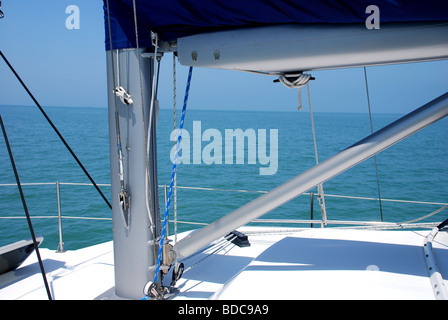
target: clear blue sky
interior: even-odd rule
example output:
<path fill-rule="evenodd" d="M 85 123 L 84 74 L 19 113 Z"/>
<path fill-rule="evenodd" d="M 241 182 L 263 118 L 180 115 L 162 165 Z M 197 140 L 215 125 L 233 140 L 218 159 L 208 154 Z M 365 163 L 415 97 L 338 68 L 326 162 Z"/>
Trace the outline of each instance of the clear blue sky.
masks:
<path fill-rule="evenodd" d="M 106 68 L 104 42 L 103 0 L 2 0 L 2 9 L 6 17 L 0 21 L 0 48 L 10 61 L 43 106 L 82 106 L 107 107 Z M 272 82 L 273 78 L 266 76 L 219 70 L 197 69 L 194 72 L 189 107 L 199 109 L 243 109 L 297 111 L 297 92 Z M 447 91 L 448 77 L 448 61 L 433 62 L 368 68 L 369 86 L 373 112 L 405 113 L 431 100 Z M 367 112 L 363 68 L 351 69 L 311 72 L 317 78 L 311 85 L 313 111 Z M 0 60 L 0 105 L 33 105 L 31 101 L 4 63 Z M 163 58 L 159 97 L 161 106 L 165 108 L 172 107 L 172 55 L 168 54 Z M 64 24 L 68 16 L 65 12 L 66 6 L 76 4 L 80 9 L 80 30 L 68 30 Z M 187 68 L 178 65 L 178 97 L 183 95 Z M 302 97 L 306 106 L 306 91 Z"/>

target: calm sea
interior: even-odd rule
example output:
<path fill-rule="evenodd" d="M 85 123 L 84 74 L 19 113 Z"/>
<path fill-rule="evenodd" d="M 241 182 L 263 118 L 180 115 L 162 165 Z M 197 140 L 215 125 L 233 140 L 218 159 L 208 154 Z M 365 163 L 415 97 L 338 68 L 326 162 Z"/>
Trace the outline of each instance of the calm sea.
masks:
<path fill-rule="evenodd" d="M 185 127 L 192 134 L 194 121 L 201 121 L 202 132 L 208 129 L 217 129 L 223 136 L 223 155 L 225 129 L 267 129 L 278 129 L 278 172 L 274 175 L 259 175 L 259 168 L 267 165 L 247 163 L 247 153 L 244 164 L 181 164 L 178 168 L 178 186 L 259 191 L 267 191 L 313 166 L 315 162 L 314 148 L 310 116 L 308 112 L 203 111 L 187 110 Z M 0 106 L 0 111 L 7 131 L 19 174 L 22 183 L 50 183 L 41 185 L 25 185 L 23 189 L 36 233 L 44 236 L 44 247 L 56 249 L 59 241 L 57 219 L 36 217 L 57 216 L 56 181 L 63 183 L 90 183 L 36 107 Z M 377 155 L 380 192 L 382 198 L 392 199 L 447 203 L 448 185 L 448 119 L 444 119 Z M 96 182 L 103 185 L 110 183 L 107 109 L 100 108 L 66 108 L 48 107 L 46 111 Z M 380 221 L 379 201 L 329 197 L 335 195 L 376 198 L 378 194 L 374 161 L 370 159 L 323 184 L 328 220 L 359 220 Z M 314 113 L 319 161 L 324 160 L 370 133 L 369 114 L 325 113 Z M 183 221 L 210 222 L 230 212 L 258 196 L 260 194 L 178 189 L 178 219 Z M 0 246 L 30 237 L 17 187 L 3 185 L 16 183 L 2 136 L 0 142 Z M 111 218 L 110 209 L 92 186 L 61 184 L 61 208 L 63 216 Z M 65 249 L 73 249 L 112 240 L 112 222 L 107 220 L 63 219 L 63 234 Z M 158 135 L 159 185 L 169 184 L 171 172 L 170 152 L 174 142 L 169 139 L 173 124 L 172 111 L 162 109 L 159 116 Z M 382 201 L 383 221 L 402 222 L 414 219 L 436 210 L 443 205 L 405 203 Z M 303 195 L 262 218 L 310 219 L 310 195 Z M 400 117 L 393 114 L 373 114 L 374 129 L 378 129 Z M 447 217 L 446 210 L 424 221 L 441 221 Z M 109 186 L 100 186 L 107 197 L 111 198 Z M 320 209 L 315 200 L 314 216 L 319 219 Z M 180 224 L 180 232 L 196 226 Z M 160 189 L 161 204 L 164 204 L 163 189 Z M 209 143 L 202 141 L 202 149 Z"/>

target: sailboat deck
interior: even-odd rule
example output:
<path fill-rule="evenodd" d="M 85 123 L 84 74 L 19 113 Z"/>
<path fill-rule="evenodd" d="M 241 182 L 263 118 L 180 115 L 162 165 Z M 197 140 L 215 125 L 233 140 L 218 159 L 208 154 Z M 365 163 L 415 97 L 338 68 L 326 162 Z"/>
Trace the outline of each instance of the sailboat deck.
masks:
<path fill-rule="evenodd" d="M 436 299 L 436 294 L 430 281 L 423 251 L 424 238 L 430 231 L 395 231 L 347 230 L 332 228 L 295 229 L 277 228 L 246 227 L 238 229 L 248 235 L 250 246 L 241 248 L 224 239 L 219 240 L 182 261 L 185 266 L 184 274 L 177 284 L 179 291 L 174 299 L 369 299 Z M 109 242 L 78 250 L 59 253 L 46 249 L 40 249 L 51 291 L 54 299 L 109 299 L 116 298 L 113 293 L 114 277 L 113 244 Z M 0 275 L 0 299 L 47 299 L 46 294 L 35 254 L 33 254 L 15 271 Z M 433 245 L 434 259 L 443 278 L 444 287 L 448 278 L 448 233 L 441 230 L 434 240 Z M 171 279 L 170 272 L 165 279 L 168 283 Z"/>

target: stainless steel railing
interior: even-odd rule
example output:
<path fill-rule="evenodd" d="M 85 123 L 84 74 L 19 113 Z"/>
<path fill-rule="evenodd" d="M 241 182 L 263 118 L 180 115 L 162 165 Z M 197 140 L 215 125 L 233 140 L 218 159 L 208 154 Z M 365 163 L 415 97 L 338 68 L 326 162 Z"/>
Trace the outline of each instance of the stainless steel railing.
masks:
<path fill-rule="evenodd" d="M 311 219 L 256 219 L 252 221 L 258 223 L 281 224 L 311 224 L 309 225 L 320 224 L 322 228 L 328 225 L 349 225 L 361 227 L 400 228 L 425 227 L 434 227 L 436 223 L 415 224 L 420 218 L 411 221 L 399 223 L 395 223 L 368 221 L 327 220 L 312 219 L 312 208 L 311 210 Z M 34 219 L 58 219 L 58 230 L 59 240 L 57 252 L 63 252 L 64 248 L 62 223 L 63 219 L 90 220 L 96 220 L 111 221 L 113 218 L 100 217 L 62 216 L 61 201 L 61 192 L 60 185 L 85 186 L 92 186 L 92 183 L 83 183 L 61 182 L 56 182 L 34 183 L 22 183 L 22 186 L 31 186 L 56 185 L 57 211 L 58 215 L 30 216 Z M 218 192 L 253 193 L 260 194 L 267 193 L 267 191 L 259 190 L 227 189 L 204 187 L 177 186 L 178 189 Z M 423 201 L 418 201 L 382 198 L 381 201 L 386 202 L 390 202 L 407 203 L 429 205 L 438 205 L 443 207 L 421 218 L 426 218 L 443 210 L 448 208 L 448 203 Z M 326 197 L 374 201 L 378 201 L 378 198 L 329 194 L 325 194 Z M 207 225 L 207 223 L 190 221 L 177 220 L 176 223 L 203 226 Z M 25 219 L 25 216 L 22 217 L 0 216 L 0 219 Z M 160 185 L 159 188 L 164 188 L 165 206 L 167 199 L 167 185 Z M 0 187 L 17 186 L 13 183 L 7 184 L 0 184 Z M 312 201 L 314 193 L 303 193 L 310 196 Z M 96 184 L 100 186 L 110 187 L 110 184 Z"/>

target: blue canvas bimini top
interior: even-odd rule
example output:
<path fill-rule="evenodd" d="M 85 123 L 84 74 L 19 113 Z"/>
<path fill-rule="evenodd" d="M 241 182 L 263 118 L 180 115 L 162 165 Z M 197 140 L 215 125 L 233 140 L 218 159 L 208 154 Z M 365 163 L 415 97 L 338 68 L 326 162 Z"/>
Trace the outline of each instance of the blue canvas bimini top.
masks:
<path fill-rule="evenodd" d="M 237 1 L 227 0 L 135 0 L 139 47 L 151 47 L 151 31 L 156 32 L 161 39 L 167 41 L 190 35 L 201 33 L 235 28 L 294 23 L 306 24 L 311 23 L 364 23 L 370 13 L 366 13 L 366 8 L 372 4 L 379 7 L 381 23 L 394 22 L 429 21 L 448 20 L 448 1 L 444 0 L 351 0 L 241 0 Z M 109 7 L 113 49 L 136 47 L 136 38 L 133 0 L 104 0 L 106 35 L 106 50 L 110 49 L 111 45 L 109 30 L 107 3 Z"/>

